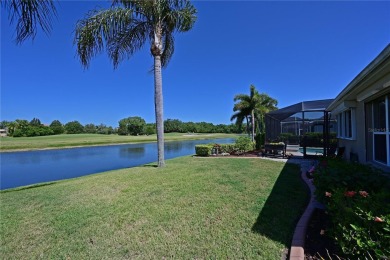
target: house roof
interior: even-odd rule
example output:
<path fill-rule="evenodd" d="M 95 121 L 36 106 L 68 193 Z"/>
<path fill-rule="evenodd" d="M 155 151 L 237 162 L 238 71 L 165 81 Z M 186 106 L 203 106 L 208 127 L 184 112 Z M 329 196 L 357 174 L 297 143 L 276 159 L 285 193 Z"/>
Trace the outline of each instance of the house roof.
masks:
<path fill-rule="evenodd" d="M 384 66 L 384 64 L 389 63 L 390 57 L 390 44 L 388 44 L 375 59 L 368 64 L 345 88 L 341 91 L 331 104 L 327 107 L 326 111 L 331 111 L 335 109 L 341 102 L 351 100 L 356 100 L 357 93 L 365 89 L 363 88 L 367 87 L 362 84 L 365 81 L 380 68 Z"/>
<path fill-rule="evenodd" d="M 267 116 L 269 116 L 280 121 L 286 119 L 295 114 L 299 112 L 321 111 L 325 111 L 325 110 L 333 100 L 334 99 L 326 99 L 324 100 L 304 101 L 296 104 L 267 113 Z"/>

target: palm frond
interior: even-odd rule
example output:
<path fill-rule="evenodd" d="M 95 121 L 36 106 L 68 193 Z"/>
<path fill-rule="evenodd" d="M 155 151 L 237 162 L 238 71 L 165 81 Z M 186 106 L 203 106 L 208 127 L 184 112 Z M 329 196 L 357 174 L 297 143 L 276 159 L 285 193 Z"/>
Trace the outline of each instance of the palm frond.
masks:
<path fill-rule="evenodd" d="M 170 60 L 174 52 L 174 40 L 173 33 L 166 32 L 162 35 L 164 35 L 163 40 L 163 47 L 164 45 L 163 51 L 161 57 L 162 67 L 164 67 L 165 68 Z"/>
<path fill-rule="evenodd" d="M 113 63 L 115 69 L 121 61 L 126 58 L 130 58 L 135 52 L 142 48 L 148 38 L 150 38 L 150 33 L 151 29 L 149 23 L 142 21 L 134 21 L 129 27 L 120 32 L 118 32 L 112 40 L 108 44 L 108 54 Z"/>
<path fill-rule="evenodd" d="M 126 31 L 133 21 L 132 10 L 120 8 L 112 8 L 107 10 L 94 10 L 88 13 L 84 19 L 77 22 L 75 34 L 74 43 L 77 44 L 77 53 L 82 64 L 87 68 L 92 57 L 103 51 L 105 46 L 107 45 L 107 50 L 109 44 L 116 40 L 119 35 Z"/>
<path fill-rule="evenodd" d="M 8 12 L 8 18 L 11 24 L 16 21 L 16 43 L 20 44 L 27 39 L 30 38 L 34 39 L 37 33 L 37 29 L 38 25 L 47 35 L 51 32 L 52 26 L 52 20 L 57 14 L 56 8 L 52 0 L 4 0 L 6 1 L 1 1 L 1 5 L 5 7 Z"/>

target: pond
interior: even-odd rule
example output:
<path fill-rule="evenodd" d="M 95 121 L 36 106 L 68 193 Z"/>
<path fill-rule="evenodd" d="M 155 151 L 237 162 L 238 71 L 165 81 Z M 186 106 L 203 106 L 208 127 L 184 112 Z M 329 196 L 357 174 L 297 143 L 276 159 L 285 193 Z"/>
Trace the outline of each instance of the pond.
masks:
<path fill-rule="evenodd" d="M 18 152 L 0 153 L 1 174 L 0 179 L 0 189 L 5 189 L 44 182 L 47 182 L 71 178 L 117 169 L 133 167 L 157 161 L 157 143 L 142 143 L 140 144 L 133 144 L 76 148 L 69 149 L 47 150 L 23 152 Z M 226 139 L 194 140 L 165 143 L 165 159 L 169 159 L 181 156 L 195 154 L 195 145 L 209 143 L 233 143 L 234 139 L 228 138 Z"/>

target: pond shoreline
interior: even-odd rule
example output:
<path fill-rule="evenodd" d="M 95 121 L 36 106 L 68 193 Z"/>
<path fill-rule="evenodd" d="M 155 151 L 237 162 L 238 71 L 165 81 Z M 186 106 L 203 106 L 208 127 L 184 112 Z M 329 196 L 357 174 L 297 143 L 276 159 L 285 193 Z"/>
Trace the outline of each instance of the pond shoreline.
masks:
<path fill-rule="evenodd" d="M 55 150 L 68 149 L 88 147 L 110 146 L 121 145 L 133 144 L 152 143 L 157 143 L 157 140 L 149 141 L 150 140 L 146 141 L 136 141 L 107 143 L 93 144 L 85 144 L 71 145 L 59 146 L 47 147 L 39 148 L 41 147 L 33 148 L 23 148 L 0 150 L 0 154 L 2 153 L 23 152 L 36 151 Z M 164 140 L 164 143 L 169 142 L 174 142 L 200 140 L 221 139 L 230 138 L 234 138 L 233 136 L 231 137 L 226 137 L 220 136 L 214 137 L 214 135 L 212 134 L 196 135 L 191 135 L 185 134 L 183 139 L 169 139 L 169 138 Z"/>

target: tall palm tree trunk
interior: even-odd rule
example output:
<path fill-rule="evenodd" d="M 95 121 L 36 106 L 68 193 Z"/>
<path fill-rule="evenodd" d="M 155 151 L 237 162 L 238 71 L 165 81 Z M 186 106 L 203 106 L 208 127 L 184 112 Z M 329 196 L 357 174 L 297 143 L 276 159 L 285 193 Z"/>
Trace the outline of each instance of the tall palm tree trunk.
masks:
<path fill-rule="evenodd" d="M 163 112 L 163 101 L 162 84 L 161 61 L 161 56 L 157 54 L 154 58 L 154 73 L 155 95 L 155 110 L 156 122 L 157 134 L 158 156 L 158 167 L 165 167 L 164 154 L 164 135 Z"/>

